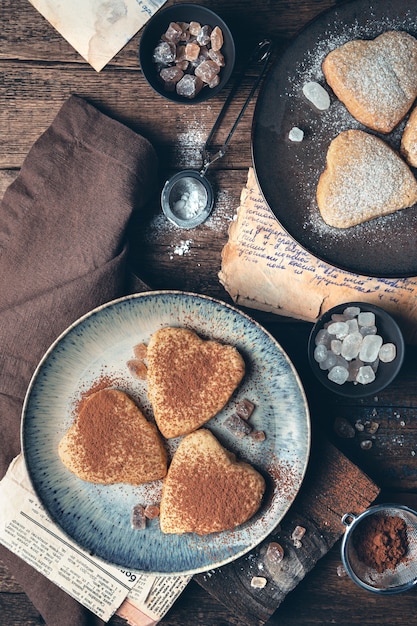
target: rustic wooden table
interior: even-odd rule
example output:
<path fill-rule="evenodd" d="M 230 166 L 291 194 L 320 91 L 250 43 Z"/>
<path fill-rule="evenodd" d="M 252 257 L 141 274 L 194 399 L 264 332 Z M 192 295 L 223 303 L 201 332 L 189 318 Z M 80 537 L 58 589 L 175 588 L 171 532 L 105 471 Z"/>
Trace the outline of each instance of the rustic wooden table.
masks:
<path fill-rule="evenodd" d="M 224 94 L 198 106 L 176 105 L 159 98 L 150 90 L 141 73 L 137 56 L 140 33 L 98 74 L 94 71 L 26 0 L 1 0 L 0 75 L 0 193 L 15 177 L 31 145 L 48 126 L 67 97 L 75 93 L 147 137 L 157 150 L 161 166 L 161 181 L 177 168 L 200 166 L 200 150 L 224 100 Z M 329 438 L 382 488 L 382 497 L 417 504 L 417 367 L 416 350 L 408 346 L 404 366 L 397 380 L 378 397 L 354 402 L 337 398 L 316 387 L 307 366 L 306 343 L 310 325 L 250 311 L 278 338 L 298 369 L 309 399 L 314 438 Z M 171 288 L 199 292 L 231 302 L 218 280 L 222 251 L 251 163 L 251 139 L 252 103 L 244 115 L 226 155 L 213 169 L 212 176 L 216 190 L 216 204 L 212 215 L 206 223 L 191 231 L 181 231 L 168 224 L 161 214 L 157 195 L 132 232 L 132 263 L 138 275 L 154 289 Z M 340 543 L 337 543 L 287 598 L 268 623 L 282 626 L 320 624 L 392 626 L 415 623 L 415 592 L 385 597 L 371 595 L 355 586 L 349 579 L 338 576 L 337 569 L 340 562 Z M 204 4 L 223 15 L 235 33 L 239 53 L 262 37 L 271 37 L 279 49 L 307 23 L 322 11 L 336 4 L 336 0 L 228 0 L 206 0 Z M 168 626 L 216 626 L 243 623 L 193 580 L 161 623 Z M 0 562 L 0 626 L 26 626 L 42 623 L 42 618 Z M 339 438 L 333 429 L 336 417 L 345 417 L 352 423 L 371 419 L 378 422 L 379 427 L 371 450 L 361 449 L 359 435 L 351 439 Z M 231 108 L 231 115 L 242 105 L 244 95 L 239 95 Z M 125 622 L 116 616 L 110 623 L 119 626 Z"/>

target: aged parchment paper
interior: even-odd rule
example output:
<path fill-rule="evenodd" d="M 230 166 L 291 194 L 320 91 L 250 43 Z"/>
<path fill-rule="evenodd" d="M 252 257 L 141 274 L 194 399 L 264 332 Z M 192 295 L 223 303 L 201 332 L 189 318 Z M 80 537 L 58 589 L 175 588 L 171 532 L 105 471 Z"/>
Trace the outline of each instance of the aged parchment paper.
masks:
<path fill-rule="evenodd" d="M 417 278 L 393 279 L 368 277 L 343 271 L 321 261 L 305 250 L 284 231 L 265 202 L 256 181 L 252 167 L 248 175 L 247 186 L 242 190 L 240 203 L 235 220 L 229 228 L 229 239 L 222 252 L 222 263 L 219 279 L 236 304 L 302 320 L 314 322 L 323 312 L 340 303 L 351 301 L 361 301 L 375 304 L 392 313 L 401 327 L 406 340 L 410 343 L 417 343 Z"/>
<path fill-rule="evenodd" d="M 158 9 L 164 4 L 166 0 L 28 0 L 96 71 L 100 71 L 128 42 Z"/>

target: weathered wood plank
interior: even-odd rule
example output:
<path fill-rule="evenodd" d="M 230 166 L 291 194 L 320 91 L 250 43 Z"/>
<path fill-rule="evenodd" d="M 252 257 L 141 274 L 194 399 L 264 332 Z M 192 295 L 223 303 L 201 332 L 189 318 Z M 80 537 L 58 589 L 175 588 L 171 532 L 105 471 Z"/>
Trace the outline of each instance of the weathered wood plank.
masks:
<path fill-rule="evenodd" d="M 347 512 L 359 514 L 373 502 L 379 493 L 379 488 L 345 457 L 332 446 L 321 443 L 313 450 L 308 473 L 297 498 L 277 530 L 255 549 L 240 559 L 217 570 L 195 576 L 195 580 L 237 615 L 243 624 L 258 626 L 265 623 L 282 603 L 288 593 L 294 589 L 305 576 L 330 549 L 345 531 L 340 518 Z M 284 560 L 278 564 L 268 562 L 264 557 L 270 541 L 277 541 L 284 548 Z M 292 533 L 298 525 L 306 530 L 299 547 L 293 546 Z M 253 576 L 266 577 L 266 586 L 262 589 L 254 589 L 251 584 Z"/>

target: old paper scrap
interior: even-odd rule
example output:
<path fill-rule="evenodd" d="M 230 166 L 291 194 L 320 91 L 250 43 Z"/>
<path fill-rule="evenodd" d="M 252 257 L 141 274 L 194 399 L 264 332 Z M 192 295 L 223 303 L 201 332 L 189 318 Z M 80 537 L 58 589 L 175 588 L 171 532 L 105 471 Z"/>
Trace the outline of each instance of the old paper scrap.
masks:
<path fill-rule="evenodd" d="M 280 225 L 268 207 L 257 185 L 252 167 L 248 175 L 247 186 L 242 190 L 240 203 L 235 220 L 229 228 L 229 239 L 222 252 L 222 262 L 219 279 L 236 304 L 306 321 L 314 322 L 323 312 L 340 303 L 351 301 L 361 301 L 375 304 L 390 312 L 396 318 L 408 343 L 417 343 L 417 278 L 391 279 L 362 276 L 338 269 L 318 259 L 293 240 Z"/>
<path fill-rule="evenodd" d="M 158 9 L 164 4 L 166 0 L 28 0 L 96 71 L 100 71 L 128 42 Z"/>

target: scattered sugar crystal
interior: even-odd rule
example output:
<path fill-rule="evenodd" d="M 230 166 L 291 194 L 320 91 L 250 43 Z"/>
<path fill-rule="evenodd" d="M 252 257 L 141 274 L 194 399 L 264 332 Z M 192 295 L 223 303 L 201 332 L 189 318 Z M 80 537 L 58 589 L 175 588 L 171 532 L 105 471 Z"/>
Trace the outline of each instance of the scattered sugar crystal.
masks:
<path fill-rule="evenodd" d="M 292 539 L 294 543 L 300 541 L 304 536 L 306 532 L 306 528 L 302 526 L 298 525 L 294 528 L 294 529 L 291 535 L 291 539 Z"/>
<path fill-rule="evenodd" d="M 347 335 L 344 339 L 341 345 L 341 355 L 346 359 L 350 361 L 358 356 L 361 346 L 363 342 L 363 336 L 358 332 L 352 332 Z"/>
<path fill-rule="evenodd" d="M 325 110 L 329 108 L 330 104 L 330 98 L 328 92 L 318 83 L 314 81 L 310 81 L 305 83 L 303 87 L 303 94 L 317 109 L 321 110 Z"/>
<path fill-rule="evenodd" d="M 358 316 L 358 324 L 361 326 L 374 326 L 375 324 L 375 314 L 372 312 L 360 312 Z"/>
<path fill-rule="evenodd" d="M 284 550 L 281 545 L 277 542 L 270 542 L 267 548 L 264 559 L 267 564 L 278 564 L 282 562 L 284 557 Z"/>
<path fill-rule="evenodd" d="M 328 333 L 336 336 L 337 338 L 342 339 L 348 335 L 349 331 L 349 327 L 347 323 L 343 321 L 341 322 L 334 322 L 330 324 L 329 325 L 327 329 Z"/>
<path fill-rule="evenodd" d="M 138 504 L 133 507 L 131 513 L 131 528 L 137 530 L 142 530 L 146 528 L 146 522 L 145 509 L 142 505 Z"/>
<path fill-rule="evenodd" d="M 241 418 L 246 420 L 250 418 L 255 409 L 255 404 L 247 398 L 242 399 L 244 400 L 239 401 L 236 407 L 236 414 Z"/>
<path fill-rule="evenodd" d="M 290 141 L 297 142 L 302 142 L 304 138 L 304 131 L 298 127 L 294 126 L 289 132 L 288 137 Z"/>
<path fill-rule="evenodd" d="M 378 335 L 368 335 L 363 338 L 359 353 L 359 358 L 363 361 L 368 363 L 372 363 L 377 359 L 379 351 L 383 343 L 382 337 Z"/>
<path fill-rule="evenodd" d="M 374 381 L 375 379 L 375 373 L 371 366 L 367 365 L 365 365 L 360 368 L 359 369 L 356 379 L 357 382 L 363 384 L 368 384 Z"/>
<path fill-rule="evenodd" d="M 391 362 L 395 359 L 396 355 L 396 346 L 392 343 L 389 342 L 382 345 L 379 351 L 379 358 L 382 362 L 387 363 Z"/>
<path fill-rule="evenodd" d="M 347 573 L 343 565 L 341 564 L 340 563 L 337 567 L 336 572 L 338 577 L 342 578 L 347 577 Z"/>
<path fill-rule="evenodd" d="M 335 365 L 329 372 L 328 375 L 328 379 L 337 384 L 342 385 L 347 381 L 349 374 L 348 370 L 346 368 L 339 365 Z"/>
<path fill-rule="evenodd" d="M 267 583 L 267 579 L 263 577 L 255 576 L 251 579 L 251 587 L 254 588 L 261 589 L 265 587 Z"/>

